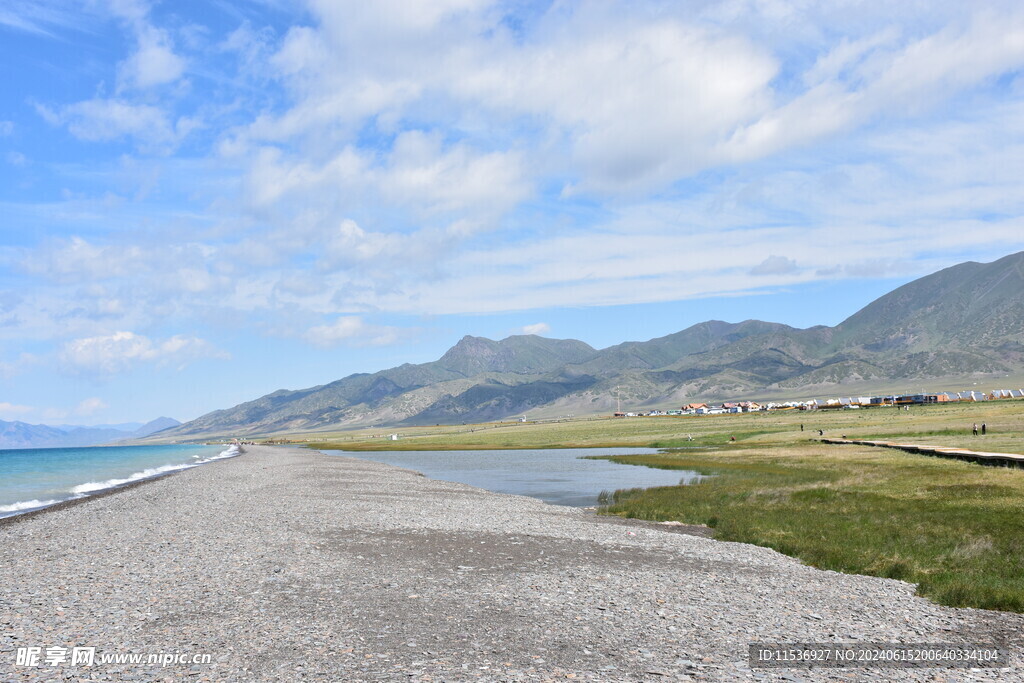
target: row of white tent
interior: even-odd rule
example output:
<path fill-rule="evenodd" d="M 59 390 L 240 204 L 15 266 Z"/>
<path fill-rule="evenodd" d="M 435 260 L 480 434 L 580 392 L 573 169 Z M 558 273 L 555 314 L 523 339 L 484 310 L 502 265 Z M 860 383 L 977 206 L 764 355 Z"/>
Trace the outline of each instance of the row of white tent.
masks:
<path fill-rule="evenodd" d="M 874 396 L 846 397 L 800 401 L 754 403 L 756 402 L 726 403 L 718 405 L 692 404 L 679 410 L 622 412 L 615 413 L 619 417 L 628 417 L 674 415 L 714 415 L 719 414 L 793 409 L 806 410 L 829 408 L 893 405 L 928 404 L 964 401 L 975 402 L 1003 399 L 1024 399 L 1024 389 L 998 389 L 987 392 L 972 391 L 954 392 L 940 392 L 933 394 L 889 394 L 882 396 Z"/>
<path fill-rule="evenodd" d="M 939 392 L 935 394 L 893 394 L 882 396 L 845 397 L 826 399 L 816 399 L 807 403 L 819 408 L 853 405 L 863 406 L 920 403 L 953 402 L 961 401 L 974 402 L 1003 399 L 1019 399 L 1024 398 L 1024 389 L 998 389 L 988 392 L 971 391 L 953 392 Z"/>

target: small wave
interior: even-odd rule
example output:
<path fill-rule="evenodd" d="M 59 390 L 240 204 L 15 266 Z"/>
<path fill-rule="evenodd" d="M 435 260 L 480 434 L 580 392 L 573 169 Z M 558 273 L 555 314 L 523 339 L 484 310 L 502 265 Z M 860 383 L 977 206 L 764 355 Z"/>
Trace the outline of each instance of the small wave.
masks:
<path fill-rule="evenodd" d="M 101 491 L 179 471 L 193 468 L 206 463 L 238 456 L 244 452 L 240 445 L 234 444 L 216 455 L 205 458 L 198 454 L 191 456 L 192 462 L 165 465 L 146 469 L 132 474 L 124 478 L 114 478 L 103 481 L 88 482 L 66 489 L 70 495 L 61 499 L 19 501 L 12 504 L 0 505 L 0 517 L 7 517 L 18 513 L 46 507 L 70 500 L 80 499 Z"/>
<path fill-rule="evenodd" d="M 233 444 L 217 455 L 199 461 L 197 464 L 201 464 L 217 460 L 235 457 L 242 454 L 244 452 L 239 444 Z"/>
<path fill-rule="evenodd" d="M 148 468 L 140 472 L 133 473 L 126 478 L 120 479 L 111 479 L 100 482 L 89 482 L 72 487 L 70 491 L 77 494 L 86 494 L 123 485 L 137 481 L 154 477 L 171 472 L 192 468 L 196 464 L 179 464 L 177 465 L 166 465 L 154 468 Z"/>
<path fill-rule="evenodd" d="M 27 501 L 21 501 L 7 505 L 0 505 L 0 515 L 11 513 L 20 512 L 45 507 L 56 504 L 63 501 L 57 500 L 50 500 L 42 501 L 34 499 Z"/>
<path fill-rule="evenodd" d="M 233 445 L 216 455 L 203 459 L 198 459 L 193 462 L 149 468 L 139 472 L 134 473 L 123 479 L 112 479 L 100 482 L 88 482 L 71 488 L 70 491 L 75 494 L 87 494 L 158 476 L 172 472 L 188 469 L 217 460 L 234 457 L 242 453 L 241 446 Z M 193 458 L 200 458 L 201 456 L 194 455 Z"/>

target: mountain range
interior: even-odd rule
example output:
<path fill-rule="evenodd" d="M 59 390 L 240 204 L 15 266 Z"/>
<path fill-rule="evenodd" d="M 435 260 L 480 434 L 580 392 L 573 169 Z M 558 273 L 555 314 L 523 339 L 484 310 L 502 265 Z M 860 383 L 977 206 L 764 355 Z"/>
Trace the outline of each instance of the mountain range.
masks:
<path fill-rule="evenodd" d="M 281 390 L 231 408 L 214 411 L 160 434 L 161 439 L 333 430 L 374 425 L 406 425 L 487 421 L 524 415 L 543 416 L 608 412 L 620 402 L 631 407 L 676 407 L 692 401 L 851 393 L 858 387 L 900 381 L 1006 375 L 1024 373 L 1024 251 L 987 264 L 966 262 L 923 277 L 880 297 L 835 327 L 817 326 L 805 329 L 755 320 L 733 323 L 711 320 L 647 342 L 627 342 L 599 350 L 577 340 L 558 340 L 529 335 L 514 336 L 498 341 L 467 335 L 436 361 L 417 365 L 407 364 L 371 374 L 356 374 L 323 385 L 300 390 Z"/>
<path fill-rule="evenodd" d="M 0 449 L 45 448 L 75 447 L 101 445 L 132 439 L 144 438 L 162 430 L 180 425 L 180 421 L 167 417 L 160 417 L 146 424 L 136 423 L 91 426 L 63 425 L 54 426 L 38 424 L 30 424 L 18 421 L 7 422 L 0 420 Z"/>

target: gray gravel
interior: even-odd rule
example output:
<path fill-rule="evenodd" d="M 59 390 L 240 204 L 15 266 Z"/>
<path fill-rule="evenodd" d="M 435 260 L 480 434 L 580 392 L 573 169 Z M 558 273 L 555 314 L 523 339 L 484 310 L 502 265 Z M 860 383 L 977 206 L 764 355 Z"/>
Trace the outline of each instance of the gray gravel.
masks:
<path fill-rule="evenodd" d="M 942 607 L 914 596 L 913 586 L 897 581 L 820 571 L 761 547 L 720 542 L 654 525 L 601 519 L 583 511 L 438 481 L 386 465 L 286 448 L 250 447 L 244 456 L 190 470 L 112 494 L 0 525 L 0 677 L 4 680 L 321 680 L 325 681 L 554 680 L 1022 680 L 1020 650 L 1024 616 Z M 1002 670 L 750 669 L 746 655 L 749 642 L 998 642 L 1011 645 L 1011 667 Z M 210 654 L 210 664 L 122 664 L 15 666 L 16 648 L 94 646 L 98 654 Z"/>

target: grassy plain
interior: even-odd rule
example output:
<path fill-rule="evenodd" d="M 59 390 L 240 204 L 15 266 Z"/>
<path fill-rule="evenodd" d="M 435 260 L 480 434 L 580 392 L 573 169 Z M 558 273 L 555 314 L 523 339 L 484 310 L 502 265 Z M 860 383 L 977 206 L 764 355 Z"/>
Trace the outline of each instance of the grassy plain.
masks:
<path fill-rule="evenodd" d="M 912 407 L 909 412 L 888 407 L 853 410 L 788 411 L 714 416 L 663 416 L 647 418 L 588 418 L 526 422 L 498 422 L 478 424 L 365 429 L 342 432 L 291 435 L 288 440 L 322 448 L 353 450 L 421 450 L 602 447 L 607 446 L 641 446 L 660 447 L 705 446 L 728 443 L 733 435 L 740 442 L 762 446 L 787 445 L 816 436 L 819 429 L 827 436 L 911 441 L 915 443 L 953 446 L 987 451 L 1024 453 L 1024 401 L 1006 400 L 972 404 L 955 404 Z M 987 424 L 987 436 L 972 438 L 971 429 L 973 423 Z M 387 437 L 398 434 L 397 442 Z"/>
<path fill-rule="evenodd" d="M 918 592 L 943 604 L 1024 612 L 1024 470 L 989 467 L 886 449 L 806 443 L 765 449 L 747 446 L 698 453 L 668 452 L 659 455 L 614 457 L 617 462 L 697 471 L 714 476 L 690 486 L 617 491 L 606 513 L 651 520 L 677 520 L 712 527 L 715 538 L 767 546 L 820 568 L 901 579 L 918 584 Z"/>
<path fill-rule="evenodd" d="M 604 513 L 653 520 L 673 520 L 710 526 L 716 538 L 767 546 L 821 568 L 902 579 L 918 584 L 920 593 L 943 604 L 1024 612 L 1024 470 L 993 467 L 887 449 L 823 444 L 817 441 L 819 428 L 826 436 L 877 439 L 1024 454 L 1024 401 L 999 402 L 912 407 L 909 412 L 890 408 L 807 412 L 791 411 L 742 415 L 601 419 L 537 423 L 503 423 L 347 433 L 308 443 L 315 448 L 411 450 L 585 447 L 590 446 L 650 446 L 668 449 L 661 454 L 615 457 L 616 461 L 631 464 L 694 470 L 714 476 L 694 485 L 617 492 Z M 988 435 L 973 437 L 971 426 L 986 423 Z M 385 437 L 398 432 L 397 442 Z"/>

